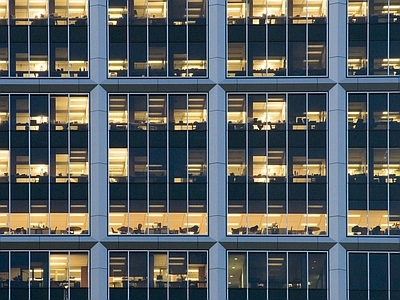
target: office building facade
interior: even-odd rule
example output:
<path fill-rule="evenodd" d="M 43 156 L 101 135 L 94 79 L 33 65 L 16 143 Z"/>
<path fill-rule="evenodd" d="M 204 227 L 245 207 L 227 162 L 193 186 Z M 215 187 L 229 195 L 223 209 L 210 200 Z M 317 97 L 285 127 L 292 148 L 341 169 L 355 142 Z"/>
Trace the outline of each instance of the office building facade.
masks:
<path fill-rule="evenodd" d="M 400 1 L 254 0 L 0 0 L 0 299 L 227 299 L 231 300 L 280 299 L 398 299 L 400 291 L 398 274 L 400 223 L 400 136 L 399 43 Z"/>

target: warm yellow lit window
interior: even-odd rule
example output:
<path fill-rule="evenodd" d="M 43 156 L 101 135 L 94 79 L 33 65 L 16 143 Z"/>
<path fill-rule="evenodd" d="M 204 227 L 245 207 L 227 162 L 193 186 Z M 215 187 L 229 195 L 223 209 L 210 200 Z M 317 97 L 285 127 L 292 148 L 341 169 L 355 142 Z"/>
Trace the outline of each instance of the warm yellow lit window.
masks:
<path fill-rule="evenodd" d="M 268 18 L 272 18 L 285 16 L 286 14 L 286 1 L 284 0 L 268 0 L 267 3 L 267 14 Z"/>
<path fill-rule="evenodd" d="M 309 157 L 308 161 L 307 170 L 308 176 L 326 176 L 326 164 L 325 159 L 310 159 Z"/>
<path fill-rule="evenodd" d="M 15 18 L 18 19 L 28 19 L 28 15 L 29 11 L 28 6 L 29 8 L 28 1 L 29 0 L 17 0 L 15 4 Z M 23 24 L 28 24 L 27 22 L 25 23 L 20 23 Z M 34 19 L 34 16 L 33 17 Z"/>
<path fill-rule="evenodd" d="M 257 182 L 265 182 L 266 172 L 266 156 L 254 156 L 252 157 L 253 161 L 253 176 L 255 176 L 254 181 Z"/>
<path fill-rule="evenodd" d="M 46 0 L 36 0 L 34 1 L 29 1 L 29 18 L 32 20 L 44 18 L 47 18 L 48 14 L 48 1 Z"/>
<path fill-rule="evenodd" d="M 127 101 L 125 97 L 117 97 L 113 96 L 115 97 L 110 98 L 109 111 L 109 123 L 111 124 L 115 123 L 116 124 L 127 124 Z"/>
<path fill-rule="evenodd" d="M 279 97 L 272 97 L 270 96 L 268 100 L 267 111 L 267 120 L 268 124 L 272 127 L 278 124 L 275 123 L 285 123 L 286 117 L 286 103 L 283 98 Z M 273 128 L 268 128 L 271 129 L 275 129 Z"/>
<path fill-rule="evenodd" d="M 48 165 L 42 164 L 30 164 L 30 175 L 33 176 L 47 176 L 48 174 Z"/>
<path fill-rule="evenodd" d="M 68 10 L 70 19 L 77 18 L 82 18 L 88 15 L 87 14 L 88 8 L 87 10 L 88 1 L 86 0 L 70 0 L 68 1 L 69 5 L 69 9 Z"/>
<path fill-rule="evenodd" d="M 63 177 L 67 176 L 68 172 L 68 154 L 56 154 L 56 173 L 58 177 Z M 63 181 L 65 182 L 65 178 Z"/>
<path fill-rule="evenodd" d="M 9 151 L 7 150 L 0 150 L 0 177 L 4 177 L 3 176 L 7 177 L 9 173 Z"/>
<path fill-rule="evenodd" d="M 0 0 L 0 20 L 3 19 L 8 19 L 8 6 L 7 4 L 8 0 Z"/>
<path fill-rule="evenodd" d="M 88 123 L 89 107 L 88 97 L 82 96 L 71 96 L 69 100 L 70 101 L 69 106 L 69 117 L 70 123 L 86 124 Z"/>
<path fill-rule="evenodd" d="M 286 176 L 286 165 L 284 151 L 282 150 L 268 150 L 268 164 L 267 169 L 268 173 L 268 177 L 273 177 L 280 176 L 278 177 Z"/>
<path fill-rule="evenodd" d="M 245 97 L 238 95 L 237 96 L 233 95 L 229 96 L 228 105 L 228 113 L 227 115 L 228 119 L 228 123 L 240 123 L 238 124 L 244 123 L 247 118 L 246 115 L 246 101 Z"/>
<path fill-rule="evenodd" d="M 68 16 L 68 0 L 55 0 L 55 6 L 54 13 L 54 17 L 63 18 L 67 18 Z M 59 24 L 59 20 L 57 20 L 57 24 Z M 64 23 L 63 25 L 65 25 Z"/>
<path fill-rule="evenodd" d="M 147 10 L 148 18 L 166 18 L 167 8 L 167 4 L 165 0 L 164 1 L 156 0 L 148 0 L 147 5 Z"/>
<path fill-rule="evenodd" d="M 113 148 L 109 149 L 109 171 L 110 181 L 113 181 L 113 177 L 123 177 L 127 176 L 128 172 L 127 167 L 127 157 L 128 153 L 127 149 L 117 148 Z"/>
<path fill-rule="evenodd" d="M 396 221 L 391 221 L 389 217 L 393 216 L 389 216 L 387 210 L 348 210 L 348 235 L 379 235 L 383 234 L 387 235 L 389 230 L 393 225 L 396 226 Z M 398 215 L 394 216 L 397 221 Z M 377 228 L 378 225 L 381 228 Z"/>
<path fill-rule="evenodd" d="M 348 3 L 348 15 L 349 17 L 366 16 L 367 14 L 367 5 L 368 7 L 367 1 L 352 1 Z"/>
<path fill-rule="evenodd" d="M 227 12 L 228 18 L 245 18 L 246 14 L 246 1 L 244 0 L 229 0 L 228 5 L 228 10 Z"/>
<path fill-rule="evenodd" d="M 149 110 L 148 115 L 149 123 L 153 123 L 166 124 L 166 98 L 164 97 L 156 97 L 154 96 L 149 98 Z"/>
<path fill-rule="evenodd" d="M 79 176 L 88 175 L 88 164 L 87 151 L 85 150 L 72 150 L 71 149 L 69 170 L 70 176 Z"/>

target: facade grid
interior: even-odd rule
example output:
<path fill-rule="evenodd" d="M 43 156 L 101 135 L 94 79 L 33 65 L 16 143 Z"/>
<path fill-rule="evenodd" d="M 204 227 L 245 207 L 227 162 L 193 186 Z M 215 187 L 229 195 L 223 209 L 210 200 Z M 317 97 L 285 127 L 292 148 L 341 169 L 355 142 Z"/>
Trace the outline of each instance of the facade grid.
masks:
<path fill-rule="evenodd" d="M 211 300 L 316 299 L 398 299 L 400 290 L 396 267 L 399 263 L 400 211 L 399 185 L 400 171 L 399 135 L 400 109 L 399 56 L 398 52 L 400 9 L 399 1 L 257 0 L 0 0 L 0 299 L 207 299 Z"/>

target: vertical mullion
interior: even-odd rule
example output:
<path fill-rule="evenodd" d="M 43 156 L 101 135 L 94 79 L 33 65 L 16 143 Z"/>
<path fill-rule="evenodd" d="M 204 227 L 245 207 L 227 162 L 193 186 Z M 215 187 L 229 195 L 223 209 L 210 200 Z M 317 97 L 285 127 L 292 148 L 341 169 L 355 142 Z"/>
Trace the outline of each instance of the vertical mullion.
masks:
<path fill-rule="evenodd" d="M 286 264 L 286 291 L 287 297 L 285 298 L 289 299 L 289 290 L 288 286 L 289 280 L 289 265 L 288 256 L 288 252 L 285 252 Z"/>
<path fill-rule="evenodd" d="M 31 278 L 30 274 L 31 270 L 31 251 L 28 250 L 28 295 L 29 299 L 31 299 L 30 295 L 31 291 Z M 21 280 L 22 280 L 22 276 L 21 275 Z M 22 269 L 21 272 L 22 273 Z M 22 275 L 24 274 L 20 274 Z"/>
<path fill-rule="evenodd" d="M 170 259 L 169 254 L 170 256 L 170 251 L 168 250 L 166 254 L 167 256 L 166 260 L 167 266 L 167 300 L 170 300 L 170 294 L 169 296 L 170 288 L 170 261 L 169 261 Z"/>
<path fill-rule="evenodd" d="M 209 163 L 209 117 L 208 92 L 205 96 L 206 106 L 206 150 L 205 148 L 206 156 L 206 202 L 205 206 L 206 213 L 205 220 L 206 234 L 210 233 L 209 232 L 208 226 L 209 224 L 208 220 L 209 212 Z M 226 187 L 227 186 L 226 182 L 227 180 L 226 172 L 225 174 L 224 182 L 225 182 L 224 186 Z M 225 127 L 227 126 L 226 117 L 226 112 L 225 115 Z M 226 171 L 227 173 L 227 169 L 225 165 L 225 173 Z M 224 137 L 226 134 L 226 130 L 225 128 Z M 228 149 L 227 144 L 226 147 L 227 151 Z M 226 197 L 227 200 L 227 194 L 225 197 Z M 226 216 L 228 215 L 227 213 Z M 207 256 L 208 258 L 208 253 Z"/>
<path fill-rule="evenodd" d="M 388 6 L 387 25 L 387 37 L 388 35 L 387 42 L 387 75 L 390 75 L 390 0 L 388 0 Z"/>
<path fill-rule="evenodd" d="M 249 251 L 246 251 L 246 282 L 245 280 L 246 287 L 246 291 L 247 299 L 249 299 L 249 288 L 248 284 L 249 274 Z M 246 233 L 248 234 L 247 230 Z"/>
<path fill-rule="evenodd" d="M 28 159 L 28 208 L 28 223 L 27 225 L 29 229 L 29 233 L 30 235 L 30 231 L 31 225 L 30 227 L 31 211 L 31 163 L 32 158 L 31 155 L 31 142 L 30 115 L 31 93 L 28 96 Z"/>
<path fill-rule="evenodd" d="M 125 77 L 129 77 L 130 71 L 130 67 L 129 69 L 130 64 L 129 61 L 130 61 L 129 57 L 130 49 L 130 11 L 131 11 L 130 7 L 130 3 L 134 4 L 134 2 L 128 1 L 127 2 L 127 11 L 128 11 L 126 23 L 127 30 L 126 43 L 127 41 L 126 49 L 127 53 L 126 54 L 126 59 L 127 63 L 126 68 L 127 73 Z M 134 9 L 134 8 L 135 7 L 131 8 Z M 129 181 L 128 184 L 129 186 Z M 129 125 L 129 122 L 128 123 Z M 129 129 L 129 126 L 128 127 Z M 129 130 L 128 131 L 129 133 Z M 129 146 L 129 143 L 128 144 Z M 128 191 L 129 193 L 129 190 Z M 128 226 L 129 228 L 129 225 Z"/>
<path fill-rule="evenodd" d="M 388 115 L 387 122 L 386 132 L 387 142 L 387 174 L 387 181 L 386 185 L 387 189 L 387 213 L 388 217 L 387 221 L 388 229 L 387 235 L 390 235 L 390 213 L 391 215 L 390 206 L 390 163 L 391 159 L 390 157 L 391 153 L 390 149 L 390 121 L 389 123 L 390 117 L 390 106 L 389 102 L 390 98 L 390 93 L 387 93 L 387 101 L 386 105 L 387 109 L 387 117 Z"/>
<path fill-rule="evenodd" d="M 309 287 L 308 283 L 310 282 L 309 279 L 309 257 L 310 253 L 308 252 L 306 252 L 306 283 L 307 281 L 306 291 L 307 299 L 310 299 L 309 294 Z"/>
<path fill-rule="evenodd" d="M 305 61 L 305 75 L 308 76 L 309 67 L 308 58 L 308 45 L 309 39 L 308 34 L 309 26 L 308 9 L 308 1 L 310 0 L 306 0 L 306 33 L 305 50 L 305 56 L 306 54 Z M 307 180 L 307 184 L 308 186 L 308 182 Z M 307 119 L 306 122 L 307 124 Z M 308 126 L 307 127 L 308 129 Z M 308 169 L 308 166 L 307 167 Z M 307 223 L 308 225 L 308 222 Z"/>
<path fill-rule="evenodd" d="M 129 289 L 130 285 L 130 251 L 127 251 L 127 278 L 128 276 L 127 281 L 127 292 L 128 300 L 130 300 L 130 287 Z M 128 234 L 130 234 L 129 225 L 130 225 L 128 222 Z"/>
<path fill-rule="evenodd" d="M 70 16 L 68 12 L 67 20 L 67 59 L 68 69 L 67 67 L 68 73 L 68 77 L 71 77 L 70 70 L 70 45 L 71 47 L 70 38 L 70 22 L 69 24 Z M 69 11 L 69 0 L 67 0 L 68 11 Z M 69 129 L 69 126 L 68 127 Z"/>
<path fill-rule="evenodd" d="M 188 297 L 190 297 L 189 288 L 190 284 L 189 286 L 189 264 L 190 258 L 189 251 L 186 251 L 186 273 L 187 271 L 186 276 L 186 294 L 187 299 L 191 299 Z"/>
<path fill-rule="evenodd" d="M 47 223 L 49 228 L 49 234 L 51 234 L 51 225 L 50 220 L 51 222 L 50 214 L 51 210 L 50 209 L 51 201 L 50 203 L 51 195 L 51 188 L 50 190 L 51 184 L 50 176 L 51 158 L 51 150 L 50 152 L 51 146 L 50 142 L 51 137 L 50 126 L 50 119 L 51 113 L 50 115 L 51 103 L 50 104 L 51 95 L 49 94 L 47 95 L 48 115 L 47 129 L 48 131 L 48 152 L 47 150 L 48 156 L 48 184 L 47 182 L 48 186 L 47 185 L 48 191 L 48 197 L 47 201 L 48 205 L 47 209 L 48 213 Z M 54 231 L 54 234 L 56 234 L 56 231 Z"/>
<path fill-rule="evenodd" d="M 367 11 L 366 15 L 367 23 L 367 32 L 366 37 L 367 41 L 366 48 L 367 46 L 366 52 L 366 56 L 367 60 L 366 65 L 366 76 L 369 76 L 370 74 L 370 70 L 369 66 L 370 62 L 369 51 L 370 53 L 369 49 L 370 39 L 369 34 L 370 30 L 369 14 L 370 8 L 368 4 L 369 4 L 367 1 Z M 368 120 L 367 123 L 368 125 Z"/>
<path fill-rule="evenodd" d="M 325 226 L 326 236 L 329 232 L 328 221 L 328 209 L 329 189 L 329 162 L 328 164 L 329 156 L 328 150 L 329 148 L 329 141 L 328 134 L 329 120 L 327 112 L 328 108 L 328 99 L 329 95 L 326 91 L 325 96 L 325 148 L 325 175 L 326 179 L 325 184 L 326 191 L 325 192 Z M 346 130 L 346 136 L 345 145 L 346 149 L 345 153 L 346 157 L 346 164 L 347 162 L 348 145 L 347 142 L 348 130 Z M 346 100 L 346 109 L 345 114 L 347 114 L 347 97 Z M 346 195 L 346 201 L 345 205 L 347 209 L 347 203 L 347 192 Z M 345 186 L 346 190 L 348 189 L 348 185 Z M 346 176 L 346 181 L 348 181 L 348 176 Z M 346 169 L 346 173 L 347 171 L 347 165 L 345 165 Z M 348 126 L 348 122 L 346 122 L 346 126 Z M 347 215 L 347 210 L 346 212 L 346 217 Z M 347 115 L 346 118 L 347 120 Z"/>
<path fill-rule="evenodd" d="M 29 78 L 30 74 L 30 25 L 31 27 L 30 22 L 29 10 L 30 4 L 30 0 L 28 0 L 28 6 L 27 8 L 28 12 L 28 16 L 27 33 L 28 40 L 27 51 L 28 53 L 27 58 L 28 76 Z"/>
<path fill-rule="evenodd" d="M 11 77 L 11 62 L 10 64 L 11 56 L 11 28 L 10 19 L 11 21 L 10 12 L 9 1 L 6 2 L 7 6 L 8 10 L 7 9 L 8 13 L 7 18 L 8 18 L 7 35 L 7 59 L 8 59 L 7 63 L 8 77 Z M 16 71 L 16 65 L 15 66 L 15 73 Z M 16 61 L 14 61 L 15 65 L 16 63 Z M 17 75 L 17 74 L 18 73 L 14 74 Z M 10 105 L 9 108 L 10 110 Z M 9 122 L 10 124 L 10 119 Z"/>
<path fill-rule="evenodd" d="M 148 4 L 149 0 L 146 1 L 146 25 L 147 23 L 146 30 L 147 37 L 146 40 L 146 60 L 147 58 L 146 65 L 146 72 L 148 78 L 150 75 L 150 71 L 149 54 L 149 49 L 150 45 L 149 38 L 149 9 Z M 148 131 L 148 126 L 147 129 Z"/>
<path fill-rule="evenodd" d="M 111 151 L 110 142 L 110 120 L 109 116 L 110 110 L 110 94 L 107 94 L 107 134 L 107 148 L 108 146 L 107 153 L 107 188 L 107 195 L 108 209 L 107 213 L 108 225 L 108 235 L 110 230 L 111 225 L 110 218 L 111 207 L 110 192 L 110 187 L 111 189 L 110 182 L 110 149 Z"/>
<path fill-rule="evenodd" d="M 248 200 L 249 202 L 248 196 L 248 192 L 249 184 L 248 186 L 249 176 L 249 146 L 249 126 L 248 121 L 249 115 L 248 117 L 249 111 L 249 95 L 250 94 L 246 93 L 245 100 L 246 116 L 245 121 L 244 119 L 246 125 L 245 126 L 246 134 L 245 139 L 246 137 L 245 150 L 245 171 L 246 169 L 245 178 L 245 201 L 246 209 L 245 207 L 246 215 L 245 213 L 246 221 L 246 225 L 245 223 L 246 229 L 246 236 L 248 233 L 248 227 L 249 209 Z M 247 24 L 246 27 L 247 29 Z"/>
<path fill-rule="evenodd" d="M 126 143 L 127 149 L 127 159 L 126 157 L 127 172 L 126 176 L 127 178 L 126 183 L 127 181 L 127 219 L 128 225 L 127 223 L 128 231 L 127 229 L 128 234 L 131 234 L 130 224 L 130 148 L 130 144 L 129 135 L 130 137 L 129 130 L 130 126 L 129 125 L 129 107 L 130 107 L 129 103 L 130 101 L 129 94 L 125 94 L 126 98 L 126 125 L 127 145 Z"/>
<path fill-rule="evenodd" d="M 269 38 L 268 31 L 269 28 L 268 23 L 268 4 L 266 1 L 265 12 L 266 12 L 265 15 L 264 25 L 265 29 L 265 56 L 266 60 L 265 67 L 265 72 L 266 70 L 265 76 L 268 77 L 268 55 L 269 51 L 268 36 Z M 268 130 L 267 128 L 266 130 Z"/>
<path fill-rule="evenodd" d="M 391 269 L 390 265 L 391 253 L 387 253 L 387 266 L 388 274 L 387 272 L 388 278 L 388 282 L 387 289 L 388 287 L 387 296 L 388 298 L 386 299 L 391 299 Z"/>
<path fill-rule="evenodd" d="M 306 150 L 306 179 L 306 190 L 305 188 L 306 196 L 306 223 L 306 227 L 307 229 L 306 234 L 309 234 L 309 207 L 308 203 L 309 181 L 309 142 L 308 144 L 309 138 L 309 126 L 308 113 L 309 95 L 310 94 L 306 93 L 306 132 L 305 136 L 306 142 L 305 140 Z M 308 25 L 307 23 L 307 27 L 308 29 Z M 308 73 L 308 69 L 307 67 L 307 71 Z"/>
<path fill-rule="evenodd" d="M 268 251 L 265 253 L 266 257 L 266 267 L 265 265 L 266 271 L 266 297 L 268 300 L 269 296 L 269 264 L 268 266 L 269 262 L 269 256 L 270 252 Z M 267 227 L 268 229 L 268 225 L 267 223 Z"/>
<path fill-rule="evenodd" d="M 12 133 L 11 128 L 11 119 L 10 119 L 12 115 L 11 112 L 11 96 L 9 93 L 8 98 L 8 114 L 9 118 L 8 123 L 8 151 L 9 149 L 8 156 L 8 171 L 7 169 L 8 175 L 8 216 L 7 218 L 9 230 L 10 233 L 12 226 L 10 226 L 11 222 L 11 204 L 12 192 L 11 188 L 13 184 L 11 178 L 12 180 L 11 171 L 11 160 L 12 150 L 11 137 Z M 29 227 L 26 229 L 29 230 Z"/>
<path fill-rule="evenodd" d="M 285 191 L 286 195 L 285 200 L 285 206 L 286 222 L 285 227 L 286 225 L 286 235 L 288 232 L 288 219 L 289 193 L 289 181 L 288 183 L 289 177 L 288 173 L 289 161 L 289 137 L 288 139 L 289 131 L 288 113 L 289 99 L 289 94 L 285 92 L 285 98 L 286 102 L 285 109 L 285 118 L 286 122 L 285 127 L 285 139 L 286 137 L 285 145 L 285 149 L 286 153 L 285 158 L 286 170 Z"/>
<path fill-rule="evenodd" d="M 70 171 L 71 157 L 71 131 L 70 112 L 70 108 L 71 96 L 72 95 L 68 94 L 68 124 L 67 128 L 68 128 L 67 132 L 68 136 L 67 135 L 68 141 L 68 177 L 67 175 L 68 181 L 68 194 L 67 198 L 68 200 L 67 215 L 68 215 L 67 219 L 68 223 L 67 224 L 68 232 L 71 232 L 70 227 L 70 209 L 71 203 L 70 205 L 71 191 L 71 175 Z"/>
<path fill-rule="evenodd" d="M 163 0 L 165 1 L 166 13 L 165 12 L 166 18 L 166 22 L 165 20 L 166 26 L 166 67 L 165 65 L 166 71 L 166 77 L 170 76 L 169 71 L 169 67 L 170 63 L 169 58 L 169 22 L 168 9 L 169 11 L 168 2 L 169 4 L 168 0 Z"/>
<path fill-rule="evenodd" d="M 169 108 L 170 94 L 166 94 L 165 98 L 166 102 L 165 104 L 166 108 L 166 129 L 167 127 L 166 134 L 166 164 L 166 213 L 167 229 L 167 233 L 165 234 L 169 234 L 169 228 L 170 213 L 169 208 L 170 210 L 170 205 L 169 188 L 170 182 L 169 169 L 170 171 L 169 156 L 170 152 L 169 145 L 169 129 L 170 131 L 169 124 Z"/>
<path fill-rule="evenodd" d="M 368 252 L 367 255 L 367 287 L 368 299 L 370 299 L 370 252 Z"/>
<path fill-rule="evenodd" d="M 188 17 L 189 7 L 188 0 L 185 0 L 186 4 L 186 25 L 185 23 L 186 31 L 186 75 L 188 78 L 189 74 L 189 38 L 188 40 L 189 34 L 189 22 Z"/>
<path fill-rule="evenodd" d="M 269 199 L 268 194 L 269 184 L 269 180 L 268 167 L 269 163 L 268 158 L 269 148 L 268 135 L 269 137 L 268 126 L 268 103 L 269 93 L 266 93 L 265 95 L 266 109 L 265 107 L 266 117 L 266 128 L 265 133 L 266 139 L 265 148 L 266 158 L 266 162 L 265 189 L 265 207 L 266 215 L 264 219 L 266 223 L 265 230 L 265 234 L 268 234 L 268 214 L 269 210 L 268 209 Z M 262 224 L 261 226 L 261 234 L 263 233 Z M 266 68 L 266 72 L 268 72 L 267 67 Z"/>
<path fill-rule="evenodd" d="M 47 20 L 47 54 L 47 77 L 50 77 L 50 28 L 49 19 L 49 15 L 48 13 Z M 48 2 L 46 2 L 47 7 L 47 11 L 49 11 L 49 9 Z M 48 124 L 49 126 L 49 121 Z"/>
<path fill-rule="evenodd" d="M 245 51 L 245 75 L 244 75 L 245 77 L 249 76 L 249 48 L 248 29 L 249 31 L 248 24 L 248 17 L 246 16 L 249 16 L 249 3 L 246 1 L 250 1 L 251 0 L 246 0 L 245 7 L 244 21 L 245 27 L 245 46 L 246 44 Z M 246 121 L 247 123 L 247 120 Z M 247 234 L 247 231 L 246 232 Z"/>
<path fill-rule="evenodd" d="M 285 76 L 289 75 L 288 61 L 289 57 L 288 59 L 289 35 L 289 30 L 288 19 L 289 21 L 288 14 L 288 0 L 284 0 L 285 2 L 285 10 L 286 8 L 285 15 L 285 54 Z"/>
<path fill-rule="evenodd" d="M 70 292 L 71 294 L 71 285 L 70 278 L 71 280 L 70 271 L 71 257 L 71 253 L 72 252 L 68 251 L 68 268 L 67 272 L 68 280 L 68 290 L 67 290 L 68 299 L 71 299 Z"/>
<path fill-rule="evenodd" d="M 150 140 L 149 127 L 149 94 L 146 94 L 147 110 L 146 135 L 147 136 L 146 143 L 147 167 L 146 173 L 147 179 L 146 185 L 147 187 L 147 192 L 146 190 L 147 196 L 147 229 L 148 227 L 149 229 L 148 224 L 150 224 L 150 185 L 149 180 L 150 180 L 149 176 L 150 162 L 150 143 L 149 138 Z M 148 228 L 147 230 L 148 235 L 150 232 Z"/>
<path fill-rule="evenodd" d="M 189 96 L 190 95 L 186 94 L 186 158 L 187 162 L 186 167 L 186 198 L 187 196 L 186 203 L 186 225 L 187 231 L 185 232 L 189 233 L 189 205 L 190 201 L 189 192 L 189 164 L 190 160 L 189 155 L 190 155 L 189 142 L 189 117 L 188 119 L 189 111 Z"/>
<path fill-rule="evenodd" d="M 366 109 L 367 113 L 366 122 L 366 136 L 367 134 L 366 141 L 367 139 L 366 148 L 366 156 L 367 168 L 366 166 L 367 174 L 367 179 L 366 177 L 367 185 L 366 192 L 367 198 L 366 196 L 367 204 L 367 229 L 369 228 L 369 203 L 370 199 L 369 197 L 370 181 L 371 163 L 370 159 L 369 138 L 370 134 L 369 125 L 369 107 L 370 95 L 371 94 L 367 93 L 367 102 Z M 367 235 L 369 234 L 368 229 L 367 231 Z"/>

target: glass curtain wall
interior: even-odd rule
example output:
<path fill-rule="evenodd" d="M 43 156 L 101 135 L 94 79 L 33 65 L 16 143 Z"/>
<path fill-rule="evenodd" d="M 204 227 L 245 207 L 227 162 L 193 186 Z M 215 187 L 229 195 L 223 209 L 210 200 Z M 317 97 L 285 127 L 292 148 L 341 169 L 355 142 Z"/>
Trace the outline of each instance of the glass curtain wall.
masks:
<path fill-rule="evenodd" d="M 348 76 L 369 75 L 379 75 L 383 76 L 394 75 L 399 75 L 400 65 L 400 0 L 348 0 Z"/>
<path fill-rule="evenodd" d="M 0 77 L 88 77 L 88 39 L 87 35 L 88 29 L 87 19 L 88 11 L 88 0 L 37 0 L 33 1 L 23 0 L 1 0 L 0 5 Z"/>
<path fill-rule="evenodd" d="M 195 77 L 207 75 L 207 1 L 203 0 L 108 0 L 108 13 L 109 59 L 108 63 L 109 77 L 163 77 L 167 76 L 184 77 Z"/>
<path fill-rule="evenodd" d="M 400 97 L 399 93 L 349 93 L 348 98 L 348 235 L 400 235 L 400 230 Z"/>
<path fill-rule="evenodd" d="M 228 188 L 228 234 L 327 234 L 327 145 L 326 107 L 327 97 L 326 93 L 316 94 L 252 94 L 228 94 L 227 120 L 228 148 L 227 184 Z"/>
<path fill-rule="evenodd" d="M 109 234 L 207 234 L 207 96 L 203 94 L 111 94 L 109 98 Z"/>
<path fill-rule="evenodd" d="M 347 268 L 348 272 L 347 278 L 348 282 L 348 299 L 356 300 L 369 299 L 398 299 L 400 296 L 400 278 L 398 270 L 398 266 L 400 265 L 400 254 L 397 252 L 388 253 L 374 252 L 348 252 L 348 264 Z"/>
<path fill-rule="evenodd" d="M 328 298 L 328 258 L 326 252 L 228 252 L 228 300 L 235 300 L 281 299 L 307 299 L 324 300 Z"/>
<path fill-rule="evenodd" d="M 0 299 L 6 299 L 37 300 L 42 299 L 63 300 L 67 299 L 76 300 L 83 300 L 88 299 L 89 285 L 88 258 L 88 252 L 78 252 L 66 251 L 62 252 L 50 251 L 12 251 L 8 252 L 2 251 L 0 254 Z"/>
<path fill-rule="evenodd" d="M 309 0 L 305 1 L 295 0 L 227 0 L 227 64 L 228 76 L 326 76 L 327 62 L 327 20 L 328 0 Z"/>
<path fill-rule="evenodd" d="M 144 300 L 148 299 L 201 300 L 208 298 L 208 258 L 207 252 L 193 251 L 145 251 L 141 252 L 133 251 L 118 252 L 113 251 L 109 253 L 109 300 L 127 299 Z"/>
<path fill-rule="evenodd" d="M 88 124 L 89 108 L 87 95 L 23 94 L 0 95 L 0 234 L 88 234 Z"/>

